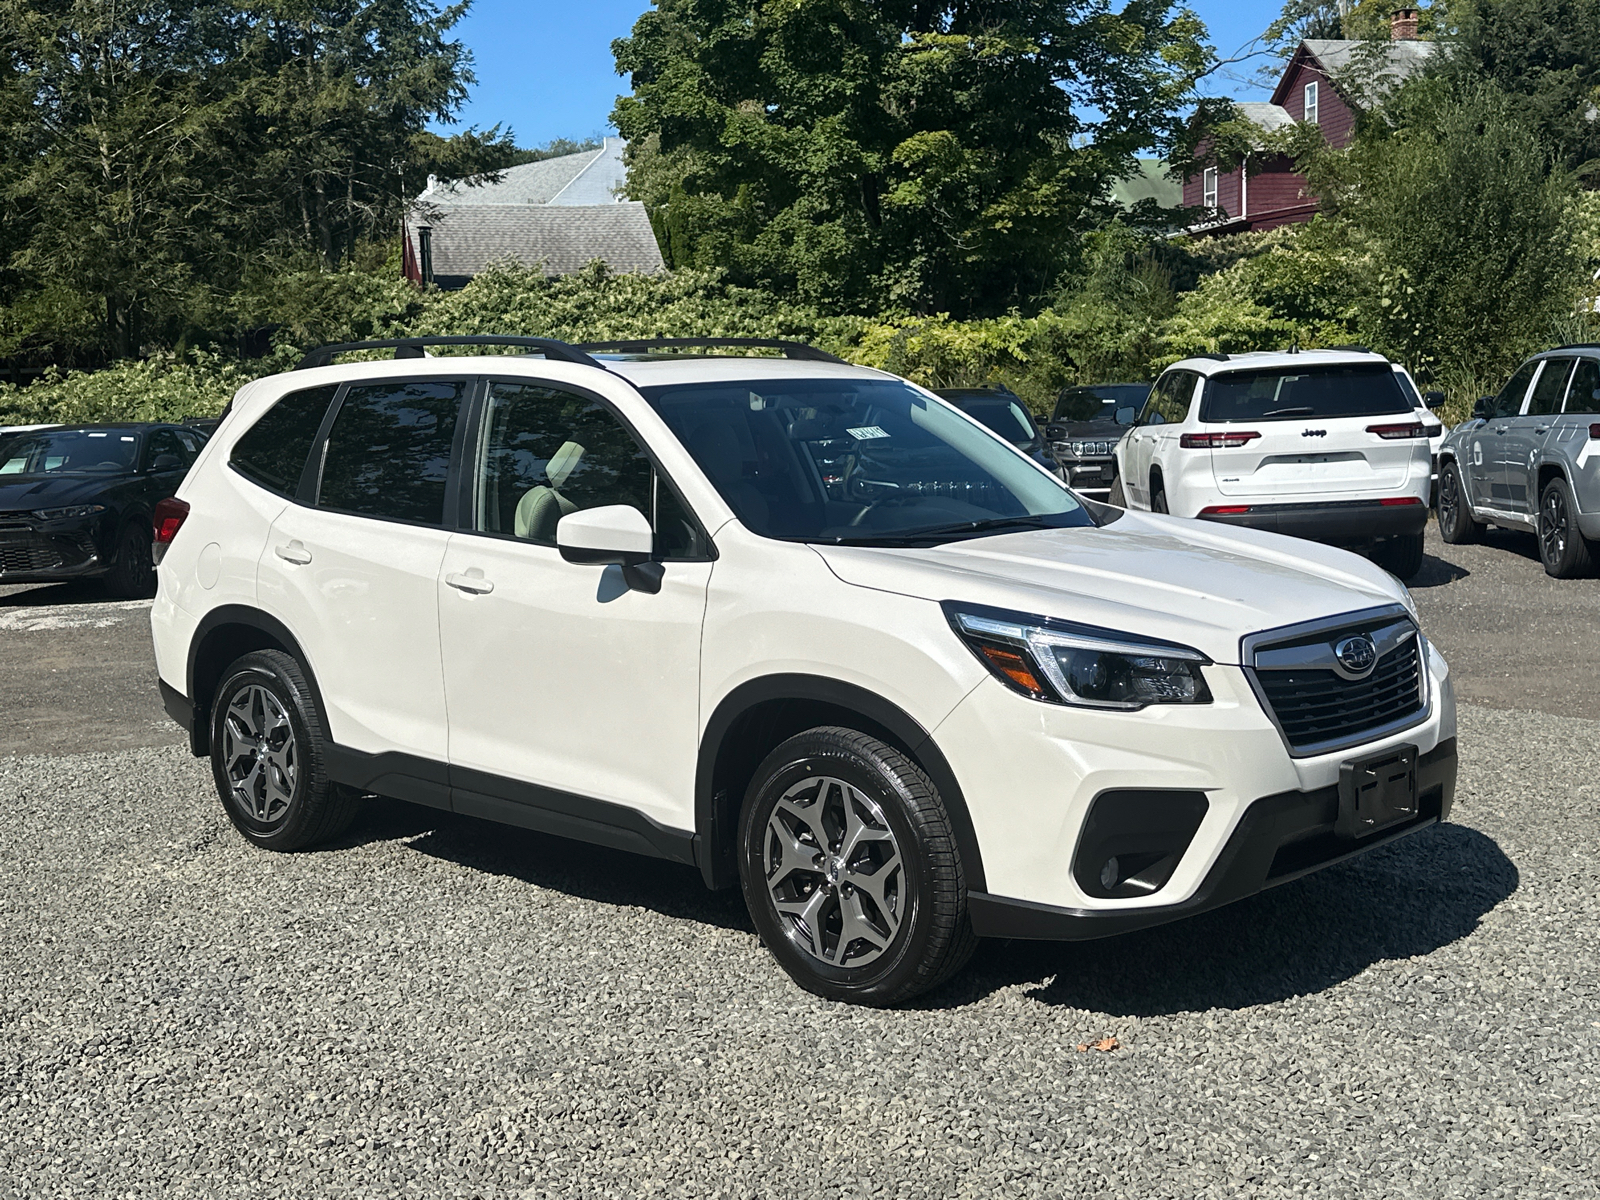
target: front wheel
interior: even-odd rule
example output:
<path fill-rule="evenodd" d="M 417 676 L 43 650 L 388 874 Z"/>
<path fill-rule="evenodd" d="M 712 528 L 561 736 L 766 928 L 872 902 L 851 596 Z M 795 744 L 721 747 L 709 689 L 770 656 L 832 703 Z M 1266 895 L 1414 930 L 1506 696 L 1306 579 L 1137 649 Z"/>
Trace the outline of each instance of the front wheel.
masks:
<path fill-rule="evenodd" d="M 1420 571 L 1424 558 L 1424 533 L 1419 533 L 1391 538 L 1379 544 L 1373 554 L 1374 561 L 1401 580 L 1408 580 Z"/>
<path fill-rule="evenodd" d="M 825 998 L 869 1005 L 893 1005 L 933 988 L 963 966 L 977 945 L 967 916 L 964 871 L 942 798 L 929 778 L 901 752 L 875 738 L 841 727 L 818 727 L 785 741 L 760 765 L 747 794 L 740 823 L 740 873 L 746 903 L 764 943 L 799 986 Z"/>
<path fill-rule="evenodd" d="M 148 521 L 135 517 L 129 520 L 119 535 L 112 567 L 105 577 L 106 589 L 113 595 L 128 599 L 144 599 L 155 595 L 155 571 L 152 553 L 153 533 Z"/>
<path fill-rule="evenodd" d="M 1112 505 L 1125 509 L 1129 507 L 1120 474 L 1113 479 L 1110 487 L 1107 502 Z"/>
<path fill-rule="evenodd" d="M 1577 578 L 1588 573 L 1592 563 L 1589 545 L 1576 524 L 1572 493 L 1565 479 L 1558 477 L 1550 480 L 1541 492 L 1537 531 L 1541 558 L 1545 571 L 1552 577 L 1563 579 Z"/>
<path fill-rule="evenodd" d="M 357 812 L 359 794 L 328 779 L 325 763 L 327 736 L 318 703 L 297 660 L 281 651 L 257 651 L 241 657 L 228 668 L 214 698 L 211 716 L 211 756 L 215 782 L 225 810 L 235 827 L 254 844 L 270 850 L 293 851 L 334 838 L 348 827 Z"/>
<path fill-rule="evenodd" d="M 1448 461 L 1439 472 L 1437 512 L 1441 538 L 1448 544 L 1467 544 L 1481 540 L 1484 526 L 1474 520 L 1457 465 Z"/>

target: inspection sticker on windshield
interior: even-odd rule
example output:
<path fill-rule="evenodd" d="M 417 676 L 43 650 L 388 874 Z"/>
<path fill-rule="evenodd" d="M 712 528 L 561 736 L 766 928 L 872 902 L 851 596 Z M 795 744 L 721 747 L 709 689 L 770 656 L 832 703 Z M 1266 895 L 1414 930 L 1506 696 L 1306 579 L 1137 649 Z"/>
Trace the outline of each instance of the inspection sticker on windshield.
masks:
<path fill-rule="evenodd" d="M 869 426 L 846 429 L 850 436 L 859 441 L 882 439 L 890 437 L 881 427 Z"/>

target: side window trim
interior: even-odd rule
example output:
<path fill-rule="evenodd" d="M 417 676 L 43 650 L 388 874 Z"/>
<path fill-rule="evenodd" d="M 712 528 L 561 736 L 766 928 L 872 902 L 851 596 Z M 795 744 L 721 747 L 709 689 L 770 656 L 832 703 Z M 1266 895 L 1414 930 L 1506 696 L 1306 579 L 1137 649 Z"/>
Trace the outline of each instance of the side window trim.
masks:
<path fill-rule="evenodd" d="M 1136 427 L 1148 426 L 1164 422 L 1164 416 L 1161 422 L 1155 422 L 1148 419 L 1152 414 L 1160 417 L 1164 394 L 1173 373 L 1169 373 L 1160 377 L 1152 388 L 1143 408 L 1135 423 Z"/>
<path fill-rule="evenodd" d="M 320 484 L 328 438 L 332 427 L 351 385 L 346 382 L 339 385 L 336 394 L 327 406 L 322 420 L 315 435 L 293 500 L 301 506 L 314 508 Z"/>
<path fill-rule="evenodd" d="M 706 549 L 702 555 L 688 557 L 663 557 L 662 562 L 684 561 L 697 562 L 714 561 L 718 556 L 705 523 L 684 497 L 682 490 L 662 466 L 653 448 L 636 427 L 609 399 L 581 385 L 529 376 L 504 376 L 488 375 L 480 378 L 474 401 L 470 406 L 471 430 L 458 438 L 460 449 L 455 461 L 461 464 L 459 493 L 456 497 L 457 521 L 455 532 L 530 545 L 534 544 L 507 534 L 477 529 L 475 517 L 488 431 L 486 423 L 489 395 L 494 385 L 538 386 L 565 391 L 599 406 L 619 424 L 641 449 L 651 466 L 651 513 L 645 514 L 654 532 L 658 529 L 657 514 L 659 489 L 663 483 L 673 493 L 682 509 L 693 523 L 700 543 Z"/>

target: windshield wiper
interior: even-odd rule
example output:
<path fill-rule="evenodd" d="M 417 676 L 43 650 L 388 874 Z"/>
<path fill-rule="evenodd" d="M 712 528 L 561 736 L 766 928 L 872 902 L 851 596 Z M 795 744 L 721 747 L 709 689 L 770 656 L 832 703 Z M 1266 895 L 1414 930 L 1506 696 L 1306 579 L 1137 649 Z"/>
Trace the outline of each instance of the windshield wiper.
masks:
<path fill-rule="evenodd" d="M 1294 406 L 1270 410 L 1263 413 L 1262 418 L 1277 416 L 1297 414 L 1310 415 L 1316 410 L 1311 406 Z"/>
<path fill-rule="evenodd" d="M 1009 529 L 1046 529 L 1060 527 L 1044 518 L 1036 516 L 1011 516 L 970 521 L 949 525 L 880 534 L 875 540 L 902 542 L 911 542 L 947 540 L 970 534 L 979 534 Z"/>

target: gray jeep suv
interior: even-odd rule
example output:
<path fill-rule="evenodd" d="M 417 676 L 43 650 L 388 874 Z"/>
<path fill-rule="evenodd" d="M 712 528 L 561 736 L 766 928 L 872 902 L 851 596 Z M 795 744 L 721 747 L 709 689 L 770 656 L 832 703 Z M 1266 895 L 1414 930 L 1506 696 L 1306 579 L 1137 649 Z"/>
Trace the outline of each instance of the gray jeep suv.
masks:
<path fill-rule="evenodd" d="M 1471 420 L 1460 424 L 1444 439 L 1439 452 L 1438 515 L 1441 535 L 1448 544 L 1477 540 L 1485 524 L 1536 532 L 1543 566 L 1552 577 L 1571 578 L 1587 573 L 1600 553 L 1600 344 L 1569 345 L 1534 356 L 1518 369 L 1497 396 L 1480 399 Z"/>

